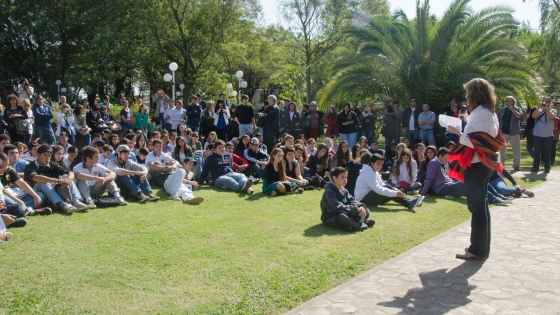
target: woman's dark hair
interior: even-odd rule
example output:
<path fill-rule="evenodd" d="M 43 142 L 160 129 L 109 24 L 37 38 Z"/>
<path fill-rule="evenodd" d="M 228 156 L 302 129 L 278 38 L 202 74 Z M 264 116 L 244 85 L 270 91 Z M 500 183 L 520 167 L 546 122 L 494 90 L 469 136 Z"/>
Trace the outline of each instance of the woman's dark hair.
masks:
<path fill-rule="evenodd" d="M 215 104 L 214 109 L 215 113 L 216 112 L 220 109 L 221 109 L 225 108 L 225 104 L 224 100 L 218 99 Z M 218 105 L 222 104 L 222 106 L 221 107 Z"/>
<path fill-rule="evenodd" d="M 387 105 L 386 108 L 387 112 L 390 113 L 394 113 L 394 109 L 393 106 L 389 105 Z"/>
<path fill-rule="evenodd" d="M 295 151 L 300 151 L 302 152 L 302 156 L 304 163 L 308 161 L 308 157 L 306 149 L 301 145 L 299 144 L 295 144 L 294 147 Z"/>
<path fill-rule="evenodd" d="M 239 156 L 242 157 L 244 157 L 244 152 L 247 148 L 243 142 L 243 139 L 248 138 L 250 139 L 249 135 L 246 135 L 246 134 L 239 137 L 238 136 L 236 147 L 235 145 L 234 153 Z"/>
<path fill-rule="evenodd" d="M 16 108 L 19 104 L 19 99 L 15 94 L 11 94 L 9 95 L 8 95 L 6 99 L 8 106 L 9 108 L 11 105 L 11 100 L 14 99 L 16 100 Z"/>
<path fill-rule="evenodd" d="M 76 117 L 77 117 L 83 114 L 84 107 L 82 105 L 78 105 L 74 108 L 73 113 Z"/>
<path fill-rule="evenodd" d="M 336 153 L 339 163 L 340 164 L 341 164 L 343 160 L 346 163 L 348 163 L 351 159 L 352 161 L 351 148 L 348 148 L 348 151 L 345 153 L 343 153 L 343 145 L 345 144 L 349 146 L 349 143 L 345 140 L 344 140 L 339 143 L 338 149 Z"/>
<path fill-rule="evenodd" d="M 357 143 L 352 147 L 352 156 L 356 161 L 359 156 L 359 152 L 361 151 L 361 145 Z M 340 146 L 339 147 L 340 149 Z"/>
<path fill-rule="evenodd" d="M 135 148 L 139 149 L 141 148 L 139 144 L 140 141 L 138 140 L 143 139 L 144 141 L 144 146 L 142 147 L 146 147 L 147 145 L 147 141 L 145 141 L 145 139 L 144 135 L 140 135 L 136 136 Z"/>
<path fill-rule="evenodd" d="M 431 145 L 429 146 L 427 146 L 425 152 L 426 154 L 425 155 L 428 160 L 429 157 L 427 155 L 428 150 L 431 150 L 434 154 L 434 158 L 437 157 L 437 153 L 438 151 L 436 147 Z"/>
<path fill-rule="evenodd" d="M 454 146 L 457 144 L 453 141 L 449 141 L 445 146 L 445 148 L 449 148 L 449 146 Z"/>
<path fill-rule="evenodd" d="M 289 101 L 288 107 L 288 111 L 290 111 L 290 106 L 293 105 L 294 105 L 294 113 L 299 113 L 297 108 L 297 104 L 295 102 L 291 101 L 290 103 Z"/>
<path fill-rule="evenodd" d="M 321 164 L 320 169 L 318 170 L 322 171 L 320 172 L 327 171 L 326 168 L 328 163 L 329 155 L 329 151 L 328 147 L 324 144 L 320 144 L 317 148 L 317 151 L 315 155 L 316 158 L 319 159 L 318 155 L 321 150 L 325 150 L 325 154 L 320 158 Z"/>
<path fill-rule="evenodd" d="M 174 151 L 175 151 L 174 153 L 178 156 L 182 149 L 184 154 L 187 154 L 192 152 L 192 149 L 182 137 L 177 137 L 176 139 Z M 185 147 L 183 150 L 179 144 L 179 141 L 183 141 L 185 143 Z"/>

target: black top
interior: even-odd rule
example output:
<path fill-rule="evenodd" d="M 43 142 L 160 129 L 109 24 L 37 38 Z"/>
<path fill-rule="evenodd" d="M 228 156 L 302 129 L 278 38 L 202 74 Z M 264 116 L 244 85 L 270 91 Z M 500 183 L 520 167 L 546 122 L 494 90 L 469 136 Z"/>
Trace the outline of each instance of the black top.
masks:
<path fill-rule="evenodd" d="M 21 178 L 17 172 L 10 166 L 8 166 L 6 170 L 3 174 L 0 174 L 0 181 L 2 184 L 4 188 L 10 188 L 15 186 L 15 182 L 21 179 Z"/>
<path fill-rule="evenodd" d="M 309 176 L 314 176 L 317 174 L 321 175 L 319 176 L 324 176 L 326 171 L 330 170 L 331 168 L 331 163 L 332 162 L 328 161 L 326 167 L 321 171 L 320 169 L 321 165 L 321 161 L 315 156 L 317 155 L 314 155 L 310 156 L 308 161 L 306 165 L 309 169 Z"/>
<path fill-rule="evenodd" d="M 88 127 L 92 129 L 93 133 L 98 130 L 97 126 L 99 125 L 98 121 L 101 117 L 100 113 L 95 114 L 91 111 L 90 111 L 86 113 L 86 123 Z"/>
<path fill-rule="evenodd" d="M 387 138 L 394 138 L 396 135 L 397 129 L 397 125 L 396 118 L 394 114 L 385 114 L 383 118 L 383 123 L 387 125 L 383 128 L 383 136 Z"/>
<path fill-rule="evenodd" d="M 17 119 L 26 119 L 29 117 L 22 106 L 18 105 L 15 110 L 8 107 L 5 107 L 4 116 L 5 121 L 8 123 L 9 127 L 11 127 L 15 128 L 15 124 Z M 12 116 L 14 114 L 18 114 L 24 116 L 20 118 L 10 118 L 11 114 Z"/>
<path fill-rule="evenodd" d="M 352 160 L 347 163 L 346 169 L 348 170 L 348 174 L 347 176 L 348 180 L 346 185 L 345 187 L 351 195 L 354 195 L 355 186 L 359 175 L 362 168 L 362 163 L 358 162 Z"/>
<path fill-rule="evenodd" d="M 283 162 L 286 167 L 286 176 L 291 178 L 296 179 L 297 177 L 296 173 L 296 169 L 298 166 L 298 162 L 295 160 L 290 163 L 289 163 L 285 160 L 283 160 Z"/>
<path fill-rule="evenodd" d="M 24 176 L 24 180 L 32 187 L 34 186 L 35 182 L 32 180 L 34 176 L 38 175 L 45 176 L 51 178 L 60 178 L 64 175 L 68 175 L 68 170 L 60 166 L 58 163 L 50 162 L 47 165 L 39 166 L 37 161 L 30 163 L 25 167 Z"/>
<path fill-rule="evenodd" d="M 279 110 L 278 106 L 275 104 L 273 105 L 268 107 L 266 111 L 263 112 L 267 113 L 260 119 L 264 122 L 264 127 L 271 131 L 279 129 L 279 118 L 280 120 Z"/>
<path fill-rule="evenodd" d="M 377 115 L 373 112 L 369 112 L 367 116 L 364 116 L 363 113 L 359 116 L 359 118 L 362 124 L 362 128 L 365 130 L 375 130 L 375 124 L 377 119 Z"/>
<path fill-rule="evenodd" d="M 270 163 L 266 165 L 264 171 L 264 176 L 263 176 L 266 181 L 267 184 L 271 184 L 280 181 L 279 172 L 274 169 L 274 165 Z"/>
<path fill-rule="evenodd" d="M 252 107 L 248 105 L 241 105 L 237 107 L 236 108 L 235 113 L 235 117 L 237 117 L 239 121 L 240 124 L 251 124 L 254 117 L 254 112 Z"/>
<path fill-rule="evenodd" d="M 351 111 L 351 119 L 348 119 L 347 114 L 343 112 L 339 113 L 337 120 L 339 126 L 338 131 L 339 133 L 348 134 L 358 132 L 358 117 L 355 113 Z M 346 125 L 342 125 L 343 122 L 349 121 L 350 120 L 354 121 L 354 124 Z"/>
<path fill-rule="evenodd" d="M 409 127 L 410 117 L 412 113 L 412 111 L 411 107 L 409 107 L 404 110 L 401 122 L 403 128 L 407 128 Z M 418 117 L 422 110 L 421 108 L 415 107 L 414 114 L 414 124 L 415 128 L 419 128 Z"/>

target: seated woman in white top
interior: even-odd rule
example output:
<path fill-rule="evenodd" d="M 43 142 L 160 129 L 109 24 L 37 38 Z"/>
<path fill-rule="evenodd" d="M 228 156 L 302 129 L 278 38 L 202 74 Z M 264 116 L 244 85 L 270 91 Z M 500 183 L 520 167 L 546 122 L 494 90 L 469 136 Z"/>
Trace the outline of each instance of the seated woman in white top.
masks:
<path fill-rule="evenodd" d="M 405 193 L 409 193 L 413 192 L 422 188 L 421 183 L 417 182 L 417 165 L 416 161 L 412 157 L 412 155 L 409 149 L 404 149 L 397 160 L 395 162 L 395 166 L 392 170 L 391 175 L 391 182 L 398 188 L 402 189 Z"/>

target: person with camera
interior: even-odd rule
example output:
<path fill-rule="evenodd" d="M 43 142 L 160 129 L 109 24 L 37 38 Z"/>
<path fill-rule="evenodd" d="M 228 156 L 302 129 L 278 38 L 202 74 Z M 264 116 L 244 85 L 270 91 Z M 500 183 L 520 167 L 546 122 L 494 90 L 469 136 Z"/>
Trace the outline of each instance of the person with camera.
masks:
<path fill-rule="evenodd" d="M 8 105 L 4 112 L 4 117 L 7 124 L 8 124 L 7 129 L 12 143 L 24 141 L 24 135 L 18 132 L 17 128 L 18 120 L 24 120 L 28 119 L 27 113 L 24 109 L 20 104 L 18 97 L 14 94 L 10 94 L 7 98 Z M 27 126 L 26 129 L 27 132 Z"/>
<path fill-rule="evenodd" d="M 555 109 L 550 109 L 551 98 L 547 96 L 548 97 L 544 97 L 539 108 L 533 112 L 532 116 L 535 120 L 533 130 L 533 150 L 534 148 L 533 164 L 530 172 L 538 172 L 541 162 L 541 155 L 543 156 L 545 173 L 549 173 L 551 168 L 550 164 L 551 156 L 551 147 L 553 139 L 554 127 L 557 113 Z"/>
<path fill-rule="evenodd" d="M 467 105 L 471 111 L 466 119 L 467 123 L 463 132 L 452 126 L 447 126 L 447 131 L 460 136 L 460 142 L 452 152 L 449 158 L 451 162 L 448 175 L 464 183 L 468 208 L 472 215 L 471 224 L 471 244 L 463 253 L 455 255 L 457 259 L 472 260 L 486 260 L 490 252 L 490 214 L 488 208 L 487 197 L 488 187 L 491 176 L 496 169 L 499 173 L 503 168 L 498 158 L 500 149 L 505 146 L 505 141 L 499 131 L 499 122 L 495 112 L 496 97 L 494 86 L 484 79 L 480 78 L 475 78 L 465 84 Z"/>
<path fill-rule="evenodd" d="M 216 132 L 218 139 L 225 141 L 227 141 L 227 127 L 229 122 L 230 114 L 227 107 L 225 106 L 225 102 L 222 100 L 218 100 L 215 104 L 215 108 L 211 115 L 214 119 L 214 129 Z M 207 104 L 211 102 L 210 100 Z"/>
<path fill-rule="evenodd" d="M 515 106 L 517 102 L 513 96 L 506 96 L 505 101 L 506 107 L 502 108 L 498 113 L 498 117 L 500 125 L 500 130 L 506 142 L 506 146 L 500 150 L 501 161 L 505 166 L 505 157 L 507 142 L 511 141 L 512 148 L 514 153 L 513 166 L 515 171 L 519 171 L 520 165 L 520 124 L 522 112 L 521 108 Z"/>
<path fill-rule="evenodd" d="M 33 97 L 34 93 L 34 88 L 31 86 L 26 78 L 24 78 L 20 80 L 20 84 L 17 90 L 17 95 L 18 93 L 20 105 L 22 105 L 23 101 L 27 99 L 31 101 Z"/>

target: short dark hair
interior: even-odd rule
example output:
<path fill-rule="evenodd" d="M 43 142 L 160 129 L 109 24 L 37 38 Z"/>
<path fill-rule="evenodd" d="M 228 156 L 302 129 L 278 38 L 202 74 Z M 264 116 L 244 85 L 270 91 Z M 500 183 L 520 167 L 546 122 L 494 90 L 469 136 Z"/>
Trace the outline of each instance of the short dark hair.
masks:
<path fill-rule="evenodd" d="M 159 144 L 163 144 L 162 140 L 160 139 L 153 139 L 152 143 L 153 143 L 154 146 L 159 143 Z"/>
<path fill-rule="evenodd" d="M 225 145 L 226 149 L 228 147 L 234 147 L 234 146 L 231 142 L 227 142 Z"/>
<path fill-rule="evenodd" d="M 53 151 L 51 146 L 47 144 L 43 144 L 38 147 L 38 149 L 37 154 L 39 155 L 45 153 L 51 153 L 51 155 Z"/>
<path fill-rule="evenodd" d="M 12 150 L 17 150 L 17 147 L 15 145 L 11 144 L 7 144 L 3 149 L 3 151 L 5 154 L 9 154 L 7 153 Z"/>
<path fill-rule="evenodd" d="M 64 137 L 69 138 L 68 134 L 65 132 L 60 132 L 60 133 L 59 137 L 64 136 Z"/>
<path fill-rule="evenodd" d="M 124 138 L 119 141 L 119 145 L 122 144 L 126 145 L 130 145 L 131 143 L 131 141 L 129 139 L 125 138 Z"/>
<path fill-rule="evenodd" d="M 0 153 L 0 160 L 3 161 L 8 161 L 8 159 L 7 155 L 1 152 Z"/>
<path fill-rule="evenodd" d="M 92 159 L 94 156 L 99 154 L 99 152 L 96 148 L 89 146 L 85 146 L 82 150 L 82 155 L 84 163 L 87 159 L 88 158 Z"/>
<path fill-rule="evenodd" d="M 386 109 L 388 113 L 393 113 L 394 111 L 394 110 L 393 106 L 389 105 L 387 105 Z"/>
<path fill-rule="evenodd" d="M 332 177 L 336 177 L 338 178 L 340 174 L 346 173 L 348 172 L 345 168 L 341 167 L 336 167 L 332 169 L 331 175 Z"/>
<path fill-rule="evenodd" d="M 131 141 L 136 138 L 136 135 L 134 133 L 130 133 L 128 134 L 123 138 L 125 138 Z"/>
<path fill-rule="evenodd" d="M 91 111 L 99 111 L 99 106 L 94 104 L 94 105 L 91 106 Z"/>
<path fill-rule="evenodd" d="M 32 141 L 28 143 L 27 146 L 28 151 L 30 151 L 34 148 L 39 146 L 39 144 L 35 142 Z"/>
<path fill-rule="evenodd" d="M 76 153 L 78 152 L 78 148 L 74 146 L 70 146 L 67 151 L 69 153 Z"/>
<path fill-rule="evenodd" d="M 384 160 L 383 156 L 377 153 L 373 154 L 369 153 L 371 152 L 367 152 L 360 156 L 360 162 L 364 165 L 369 165 L 372 163 L 374 163 L 380 160 Z"/>
<path fill-rule="evenodd" d="M 206 145 L 206 149 L 204 150 L 213 150 L 214 148 L 215 143 L 207 143 Z"/>
<path fill-rule="evenodd" d="M 219 139 L 218 140 L 214 142 L 214 147 L 216 148 L 221 145 L 225 146 L 225 142 Z"/>
<path fill-rule="evenodd" d="M 249 96 L 245 94 L 243 96 L 242 94 L 241 100 L 247 99 L 248 101 L 249 97 Z"/>
<path fill-rule="evenodd" d="M 440 148 L 437 152 L 437 157 L 442 156 L 442 157 L 449 154 L 450 153 L 449 149 L 445 148 L 447 147 L 444 147 Z"/>
<path fill-rule="evenodd" d="M 399 105 L 400 105 L 399 101 L 396 100 L 392 102 L 392 105 L 396 105 L 394 104 Z"/>
<path fill-rule="evenodd" d="M 10 137 L 8 135 L 4 134 L 0 134 L 0 142 L 5 140 L 10 141 Z"/>
<path fill-rule="evenodd" d="M 421 141 L 419 144 L 418 142 L 415 146 L 415 149 L 419 149 L 417 148 L 425 146 Z"/>
<path fill-rule="evenodd" d="M 102 147 L 104 153 L 105 152 L 113 152 L 114 150 L 112 146 L 107 144 Z"/>
<path fill-rule="evenodd" d="M 374 139 L 370 141 L 370 144 L 374 143 L 379 144 L 378 140 Z"/>
<path fill-rule="evenodd" d="M 95 133 L 92 135 L 92 139 L 97 137 L 102 138 L 101 134 L 99 133 Z"/>
<path fill-rule="evenodd" d="M 141 155 L 146 155 L 146 157 L 149 153 L 148 149 L 144 147 L 145 148 L 140 148 L 138 154 Z"/>
<path fill-rule="evenodd" d="M 417 101 L 417 98 L 415 97 L 410 97 L 409 99 L 409 103 L 412 99 L 416 99 L 414 100 Z"/>

